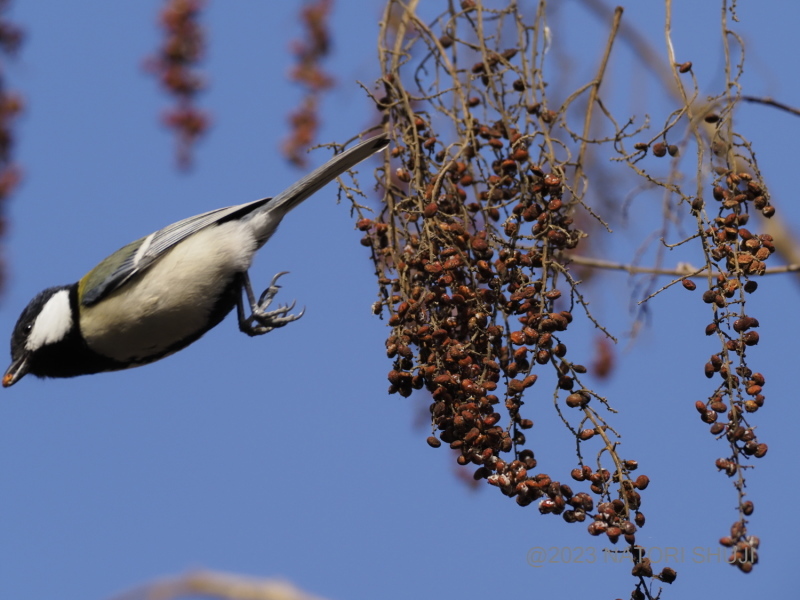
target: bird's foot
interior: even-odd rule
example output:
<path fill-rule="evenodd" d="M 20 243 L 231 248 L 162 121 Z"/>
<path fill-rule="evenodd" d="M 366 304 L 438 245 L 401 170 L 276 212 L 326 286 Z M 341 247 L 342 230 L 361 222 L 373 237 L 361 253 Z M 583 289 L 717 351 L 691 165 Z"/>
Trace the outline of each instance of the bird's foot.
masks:
<path fill-rule="evenodd" d="M 256 303 L 249 280 L 249 276 L 245 275 L 243 285 L 250 304 L 251 312 L 250 317 L 244 317 L 241 303 L 239 307 L 239 323 L 241 331 L 251 336 L 262 335 L 296 320 L 303 316 L 305 309 L 301 310 L 298 314 L 288 314 L 295 306 L 294 300 L 291 304 L 272 310 L 267 310 L 281 287 L 276 284 L 277 280 L 288 272 L 280 272 L 274 276 L 269 286 L 261 295 Z"/>

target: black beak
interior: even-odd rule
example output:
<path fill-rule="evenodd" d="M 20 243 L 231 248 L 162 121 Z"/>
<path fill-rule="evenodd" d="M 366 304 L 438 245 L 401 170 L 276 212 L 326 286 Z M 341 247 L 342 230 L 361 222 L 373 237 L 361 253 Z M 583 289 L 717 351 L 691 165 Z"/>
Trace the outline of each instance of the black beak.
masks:
<path fill-rule="evenodd" d="M 28 361 L 29 355 L 26 353 L 14 360 L 5 373 L 2 379 L 2 386 L 6 388 L 9 387 L 15 383 L 29 372 L 29 366 Z"/>

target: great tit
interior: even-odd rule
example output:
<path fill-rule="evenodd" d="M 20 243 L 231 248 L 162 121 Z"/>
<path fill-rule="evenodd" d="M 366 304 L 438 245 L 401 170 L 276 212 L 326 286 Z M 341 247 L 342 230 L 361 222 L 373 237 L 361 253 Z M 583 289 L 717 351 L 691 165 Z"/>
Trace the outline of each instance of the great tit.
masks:
<path fill-rule="evenodd" d="M 380 135 L 365 141 L 335 157 L 275 197 L 206 212 L 177 222 L 127 245 L 100 263 L 75 284 L 47 288 L 36 296 L 22 312 L 11 337 L 11 363 L 1 382 L 7 388 L 29 373 L 39 377 L 66 377 L 125 369 L 151 363 L 185 348 L 223 320 L 236 307 L 240 329 L 251 336 L 260 335 L 298 319 L 303 313 L 289 314 L 295 304 L 267 310 L 278 289 L 276 282 L 283 273 L 278 273 L 256 303 L 248 273 L 254 254 L 272 236 L 285 214 L 339 175 L 389 145 L 386 135 Z M 251 314 L 245 315 L 244 292 Z"/>

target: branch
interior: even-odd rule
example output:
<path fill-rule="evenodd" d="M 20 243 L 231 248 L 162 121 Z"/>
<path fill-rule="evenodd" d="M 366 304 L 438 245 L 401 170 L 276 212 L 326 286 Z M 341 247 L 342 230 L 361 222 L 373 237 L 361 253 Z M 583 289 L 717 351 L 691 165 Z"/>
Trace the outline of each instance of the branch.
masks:
<path fill-rule="evenodd" d="M 300 590 L 287 582 L 268 579 L 252 578 L 239 575 L 209 571 L 197 571 L 183 575 L 167 578 L 146 584 L 136 589 L 115 596 L 110 600 L 171 600 L 176 598 L 200 595 L 225 600 L 322 600 L 318 597 Z"/>
<path fill-rule="evenodd" d="M 574 263 L 584 266 L 603 269 L 624 271 L 630 274 L 649 274 L 690 278 L 694 277 L 701 278 L 705 278 L 706 267 L 696 268 L 689 265 L 676 267 L 672 269 L 668 269 L 649 267 L 642 267 L 576 255 L 569 255 L 569 260 Z M 794 272 L 800 272 L 800 264 L 790 264 L 765 269 L 764 275 L 789 273 Z"/>
<path fill-rule="evenodd" d="M 748 102 L 768 105 L 790 113 L 796 116 L 800 116 L 800 109 L 792 107 L 768 97 L 741 96 L 741 100 Z"/>

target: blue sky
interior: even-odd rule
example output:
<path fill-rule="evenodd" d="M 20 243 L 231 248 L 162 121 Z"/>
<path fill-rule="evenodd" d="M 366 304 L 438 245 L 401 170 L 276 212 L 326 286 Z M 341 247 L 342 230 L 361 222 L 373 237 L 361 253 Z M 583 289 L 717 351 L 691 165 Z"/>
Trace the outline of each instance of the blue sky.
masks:
<path fill-rule="evenodd" d="M 125 372 L 64 380 L 25 379 L 0 397 L 0 597 L 20 600 L 48 598 L 104 598 L 152 579 L 200 567 L 284 579 L 320 596 L 339 599 L 515 596 L 626 597 L 632 587 L 628 564 L 614 564 L 601 553 L 606 544 L 557 519 L 523 509 L 488 487 L 472 493 L 455 477 L 453 456 L 425 445 L 428 430 L 414 426 L 423 399 L 386 395 L 385 323 L 370 314 L 376 291 L 370 263 L 344 203 L 337 206 L 332 186 L 294 211 L 256 261 L 250 276 L 264 286 L 276 271 L 288 270 L 279 298 L 308 308 L 302 320 L 262 338 L 246 338 L 231 317 L 189 349 L 153 365 Z M 17 2 L 12 15 L 29 36 L 8 76 L 29 102 L 18 128 L 18 155 L 26 176 L 9 209 L 8 283 L 0 310 L 0 333 L 9 334 L 24 304 L 43 287 L 77 280 L 101 258 L 127 242 L 189 215 L 274 194 L 302 174 L 284 162 L 277 151 L 286 132 L 285 115 L 299 102 L 299 91 L 286 82 L 290 40 L 299 34 L 296 2 L 208 2 L 210 88 L 200 102 L 213 113 L 214 125 L 189 175 L 175 172 L 172 140 L 155 122 L 166 101 L 140 67 L 159 42 L 154 24 L 160 2 Z M 759 436 L 771 449 L 749 477 L 755 509 L 750 529 L 762 539 L 761 564 L 747 577 L 716 560 L 716 542 L 734 519 L 734 490 L 712 463 L 725 449 L 708 435 L 692 405 L 712 390 L 701 369 L 715 347 L 700 334 L 708 319 L 697 297 L 681 290 L 653 303 L 651 324 L 636 341 L 620 346 L 620 369 L 598 388 L 612 398 L 626 451 L 652 479 L 643 501 L 649 524 L 636 536 L 644 547 L 682 552 L 678 580 L 663 598 L 770 596 L 790 585 L 800 517 L 791 500 L 797 495 L 795 358 L 797 281 L 790 276 L 765 279 L 751 301 L 763 341 L 751 358 L 767 377 L 767 405 L 757 416 Z M 337 88 L 326 97 L 321 140 L 345 140 L 362 129 L 372 113 L 356 80 L 371 81 L 377 72 L 373 57 L 381 2 L 339 2 L 333 18 Z M 747 91 L 800 105 L 794 52 L 785 52 L 800 20 L 800 8 L 775 1 L 739 8 L 739 30 L 749 45 Z M 765 107 L 743 107 L 736 124 L 753 142 L 780 214 L 797 227 L 792 143 L 800 121 Z M 722 83 L 717 3 L 676 3 L 675 42 L 679 55 L 693 61 L 703 88 L 715 92 Z M 571 468 L 571 442 L 545 397 L 528 401 L 536 426 L 529 437 L 543 471 L 560 476 Z M 555 34 L 596 56 L 605 36 L 605 26 L 566 2 Z M 617 334 L 629 327 L 627 277 L 613 274 L 599 288 L 593 307 Z M 663 48 L 661 3 L 628 2 L 624 19 L 640 28 L 660 52 Z M 663 93 L 644 72 L 636 89 L 617 90 L 622 114 Z M 559 560 L 534 569 L 525 562 L 530 547 L 557 548 Z M 612 77 L 642 71 L 622 44 Z M 592 351 L 577 330 L 570 345 L 576 360 L 591 361 Z M 589 78 L 595 65 L 575 65 L 575 76 Z M 654 207 L 636 203 L 632 215 L 653 213 Z"/>

